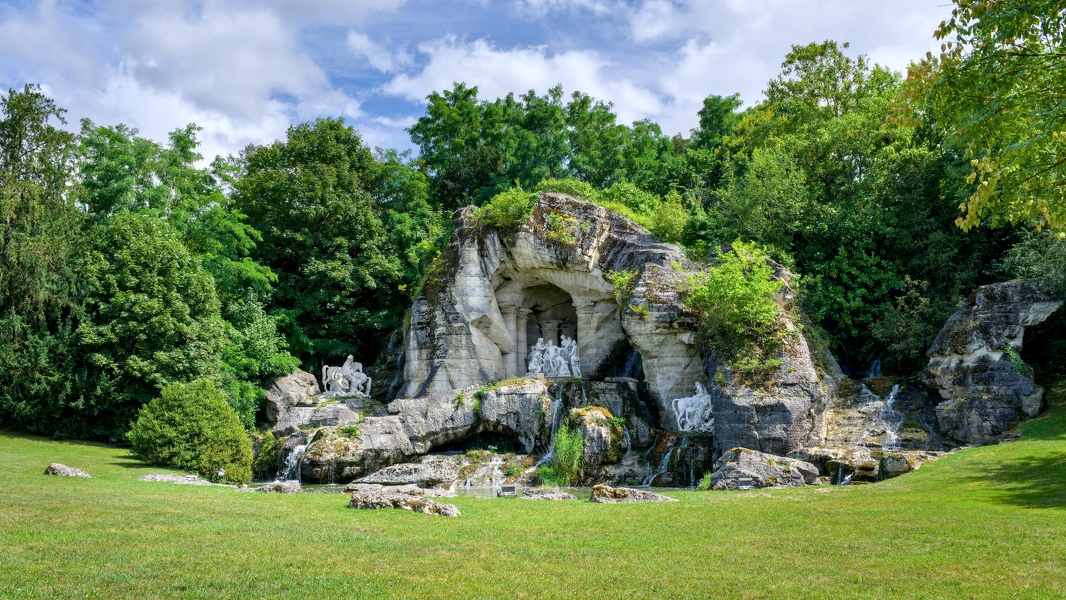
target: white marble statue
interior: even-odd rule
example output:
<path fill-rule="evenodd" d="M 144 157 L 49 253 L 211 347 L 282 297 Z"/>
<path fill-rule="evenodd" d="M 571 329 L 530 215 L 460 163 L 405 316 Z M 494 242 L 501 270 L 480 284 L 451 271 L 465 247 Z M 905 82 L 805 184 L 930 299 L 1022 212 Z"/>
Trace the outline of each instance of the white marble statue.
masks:
<path fill-rule="evenodd" d="M 544 371 L 544 354 L 547 347 L 543 338 L 538 338 L 537 342 L 531 348 L 529 352 L 528 362 L 527 375 L 531 377 L 535 377 L 540 373 Z"/>
<path fill-rule="evenodd" d="M 571 372 L 567 360 L 562 353 L 562 348 L 556 346 L 553 340 L 549 340 L 546 348 L 544 352 L 544 372 L 547 377 L 558 378 L 567 378 L 571 377 Z"/>
<path fill-rule="evenodd" d="M 707 390 L 701 383 L 696 382 L 696 394 L 693 396 L 674 399 L 671 404 L 677 419 L 678 429 L 682 431 L 689 431 L 703 433 L 712 432 L 714 421 L 711 402 L 711 396 Z"/>
<path fill-rule="evenodd" d="M 353 355 L 349 355 L 342 367 L 323 366 L 323 387 L 326 392 L 322 395 L 335 396 L 358 396 L 369 397 L 372 382 L 370 377 L 363 373 L 362 364 L 354 360 Z"/>
<path fill-rule="evenodd" d="M 566 360 L 573 377 L 577 378 L 581 378 L 580 361 L 578 346 L 576 340 L 564 335 L 562 339 L 561 347 L 563 356 Z"/>

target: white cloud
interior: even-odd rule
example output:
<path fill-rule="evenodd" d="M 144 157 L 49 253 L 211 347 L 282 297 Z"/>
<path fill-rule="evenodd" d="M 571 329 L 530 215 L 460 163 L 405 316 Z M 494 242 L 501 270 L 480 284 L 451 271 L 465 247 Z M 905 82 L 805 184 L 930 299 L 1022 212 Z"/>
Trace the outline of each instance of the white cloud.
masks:
<path fill-rule="evenodd" d="M 469 86 L 477 85 L 481 99 L 493 99 L 513 92 L 519 94 L 532 90 L 542 94 L 555 85 L 561 83 L 567 92 L 581 91 L 601 100 L 615 102 L 617 113 L 623 123 L 654 115 L 660 109 L 660 100 L 649 90 L 627 79 L 610 73 L 612 64 L 595 51 L 581 50 L 549 54 L 545 46 L 519 47 L 503 51 L 482 38 L 469 44 L 451 36 L 419 45 L 419 51 L 430 58 L 419 73 L 398 75 L 383 86 L 383 92 L 419 102 L 431 92 L 451 89 L 454 82 L 466 82 Z"/>
<path fill-rule="evenodd" d="M 407 52 L 402 49 L 394 53 L 390 52 L 387 48 L 374 42 L 364 33 L 352 30 L 348 32 L 347 45 L 357 56 L 365 58 L 372 67 L 383 72 L 393 72 L 403 66 L 411 64 L 412 58 Z"/>
<path fill-rule="evenodd" d="M 514 0 L 520 11 L 531 13 L 535 15 L 542 16 L 550 12 L 566 10 L 585 10 L 600 15 L 608 13 L 611 9 L 611 4 L 604 0 Z"/>

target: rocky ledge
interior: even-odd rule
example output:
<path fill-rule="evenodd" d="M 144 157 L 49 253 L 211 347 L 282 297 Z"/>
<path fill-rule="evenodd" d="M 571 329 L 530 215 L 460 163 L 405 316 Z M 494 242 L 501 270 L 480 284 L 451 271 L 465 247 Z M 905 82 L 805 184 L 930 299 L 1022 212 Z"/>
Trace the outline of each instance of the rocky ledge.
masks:
<path fill-rule="evenodd" d="M 69 467 L 59 463 L 50 463 L 43 474 L 50 475 L 88 478 L 92 477 L 86 472 L 79 469 Z"/>
<path fill-rule="evenodd" d="M 675 502 L 677 500 L 660 494 L 648 491 L 622 487 L 616 488 L 605 485 L 598 485 L 592 488 L 591 502 L 602 503 L 628 503 L 651 502 Z"/>
<path fill-rule="evenodd" d="M 441 516 L 456 517 L 461 516 L 457 506 L 437 502 L 421 496 L 382 490 L 374 491 L 356 491 L 352 493 L 352 498 L 349 504 L 349 508 L 364 509 L 380 509 L 391 508 Z"/>
<path fill-rule="evenodd" d="M 750 480 L 750 485 L 754 488 L 779 487 L 801 487 L 806 485 L 819 483 L 819 469 L 806 461 L 775 456 L 744 448 L 733 448 L 725 452 L 716 462 L 711 476 L 712 490 L 735 490 L 741 487 L 741 479 Z"/>
<path fill-rule="evenodd" d="M 556 489 L 542 488 L 531 488 L 525 490 L 522 495 L 524 499 L 558 501 L 565 500 L 577 500 L 575 495 Z"/>
<path fill-rule="evenodd" d="M 261 493 L 280 493 L 285 494 L 302 492 L 302 487 L 299 481 L 274 481 L 255 488 L 242 488 L 241 491 L 245 491 Z"/>

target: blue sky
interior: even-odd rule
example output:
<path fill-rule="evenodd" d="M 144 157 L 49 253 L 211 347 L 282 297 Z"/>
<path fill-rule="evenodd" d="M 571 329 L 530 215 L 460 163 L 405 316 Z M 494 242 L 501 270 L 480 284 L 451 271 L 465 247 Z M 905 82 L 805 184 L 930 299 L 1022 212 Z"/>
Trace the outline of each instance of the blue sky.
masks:
<path fill-rule="evenodd" d="M 423 0 L 313 0 L 290 2 L 283 0 L 85 0 L 0 1 L 0 87 L 6 89 L 38 82 L 64 108 L 74 126 L 84 116 L 100 124 L 127 123 L 149 138 L 164 140 L 167 132 L 193 121 L 201 126 L 204 155 L 234 153 L 250 143 L 263 144 L 282 137 L 289 124 L 324 116 L 343 116 L 373 146 L 408 148 L 411 142 L 404 129 L 423 113 L 425 96 L 460 81 L 478 86 L 482 99 L 534 90 L 542 94 L 556 83 L 612 103 L 623 122 L 647 118 L 659 123 L 667 134 L 686 133 L 697 124 L 697 112 L 704 96 L 740 93 L 747 106 L 757 102 L 791 45 L 832 39 L 851 43 L 851 51 L 897 70 L 939 46 L 931 34 L 953 7 L 942 0 L 749 0 L 456 0 L 448 3 Z"/>

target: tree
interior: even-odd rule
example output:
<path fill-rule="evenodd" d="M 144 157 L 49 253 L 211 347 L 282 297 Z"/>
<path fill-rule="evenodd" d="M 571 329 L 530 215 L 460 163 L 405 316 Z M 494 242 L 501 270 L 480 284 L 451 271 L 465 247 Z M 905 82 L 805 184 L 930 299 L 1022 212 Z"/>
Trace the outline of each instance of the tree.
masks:
<path fill-rule="evenodd" d="M 977 186 L 959 207 L 963 214 L 956 223 L 967 231 L 980 224 L 1027 223 L 1059 230 L 1066 228 L 1066 33 L 1066 5 L 1060 0 L 958 0 L 950 18 L 935 31 L 936 38 L 945 41 L 938 56 L 930 54 L 909 69 L 907 91 L 899 115 L 908 121 L 924 120 L 947 131 L 965 149 L 972 166 L 968 182 Z"/>
<path fill-rule="evenodd" d="M 142 214 L 117 214 L 94 228 L 94 247 L 83 263 L 87 292 L 84 317 L 78 327 L 81 375 L 86 387 L 68 415 L 70 432 L 80 437 L 103 437 L 113 440 L 122 440 L 137 411 L 167 384 L 204 378 L 219 383 L 222 377 L 222 354 L 227 342 L 212 277 L 165 222 Z"/>
<path fill-rule="evenodd" d="M 228 405 L 217 385 L 204 379 L 187 383 L 175 383 L 164 386 L 158 397 L 154 398 L 139 410 L 137 418 L 129 429 L 128 438 L 136 454 L 151 463 L 198 473 L 203 477 L 215 481 L 226 481 L 238 484 L 248 483 L 251 478 L 252 449 L 250 440 L 233 408 Z"/>
<path fill-rule="evenodd" d="M 10 90 L 6 96 L 0 94 L 0 421 L 9 426 L 40 433 L 56 432 L 58 419 L 76 391 L 73 359 L 74 333 L 80 312 L 82 291 L 74 262 L 85 250 L 83 220 L 74 203 L 71 184 L 73 136 L 53 124 L 64 123 L 63 112 L 34 85 L 27 85 L 20 91 Z"/>
<path fill-rule="evenodd" d="M 373 198 L 375 180 L 382 185 L 383 201 L 398 202 L 398 196 L 380 181 L 387 180 L 399 185 L 417 184 L 417 178 L 406 181 L 383 174 L 373 155 L 356 132 L 339 119 L 321 119 L 289 128 L 286 141 L 246 149 L 241 161 L 242 175 L 235 185 L 234 203 L 264 239 L 251 253 L 256 262 L 268 266 L 277 276 L 270 310 L 281 317 L 289 349 L 310 367 L 318 361 L 353 354 L 372 361 L 383 343 L 381 334 L 399 326 L 409 300 L 405 293 L 404 262 L 399 250 L 392 247 L 380 213 L 384 210 Z"/>

